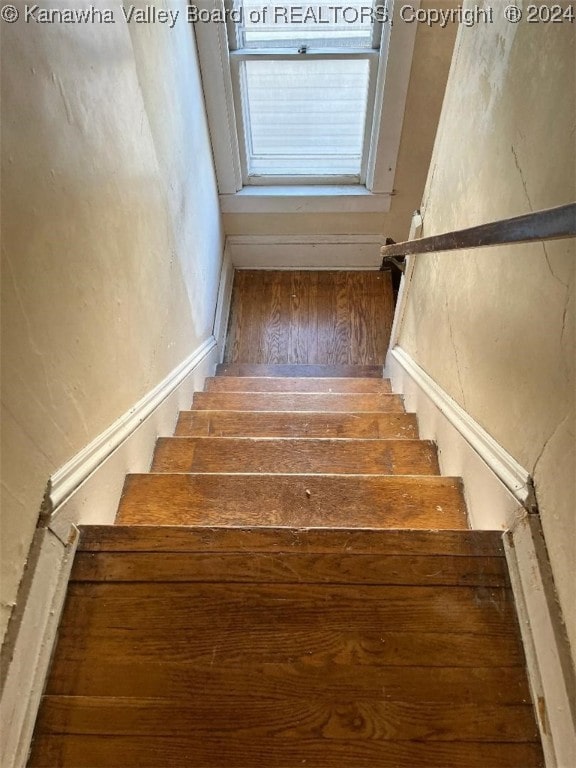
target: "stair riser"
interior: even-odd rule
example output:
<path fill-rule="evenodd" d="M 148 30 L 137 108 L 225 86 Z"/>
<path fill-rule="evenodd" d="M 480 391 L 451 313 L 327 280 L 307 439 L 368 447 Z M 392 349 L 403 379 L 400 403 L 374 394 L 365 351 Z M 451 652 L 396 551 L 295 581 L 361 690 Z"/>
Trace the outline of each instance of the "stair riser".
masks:
<path fill-rule="evenodd" d="M 192 410 L 203 410 L 272 411 L 320 411 L 349 413 L 370 411 L 383 412 L 404 412 L 403 400 L 399 395 L 385 394 L 327 394 L 273 393 L 222 393 L 198 392 L 194 395 Z"/>
<path fill-rule="evenodd" d="M 351 438 L 374 439 L 418 439 L 417 421 L 414 414 L 394 413 L 359 413 L 352 415 L 344 413 L 249 412 L 204 410 L 202 411 L 184 411 L 180 413 L 175 433 L 176 436 L 267 437 Z"/>
<path fill-rule="evenodd" d="M 225 363 L 217 365 L 216 372 L 217 376 L 279 377 L 363 377 L 382 379 L 383 366 L 325 365 L 273 365 L 257 364 Z"/>
<path fill-rule="evenodd" d="M 206 379 L 204 390 L 211 392 L 289 392 L 312 393 L 358 393 L 391 394 L 391 386 L 389 380 L 369 378 L 305 378 L 243 377 L 221 376 Z"/>
<path fill-rule="evenodd" d="M 382 441 L 291 439 L 177 438 L 160 438 L 157 444 L 151 472 L 233 472 L 367 474 L 438 475 L 439 469 L 435 445 L 429 441 Z"/>

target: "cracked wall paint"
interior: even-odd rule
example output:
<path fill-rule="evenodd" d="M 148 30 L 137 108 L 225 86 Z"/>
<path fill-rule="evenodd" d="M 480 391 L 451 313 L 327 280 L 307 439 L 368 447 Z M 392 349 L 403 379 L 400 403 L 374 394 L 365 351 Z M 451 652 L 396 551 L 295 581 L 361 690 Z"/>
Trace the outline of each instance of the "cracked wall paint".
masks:
<path fill-rule="evenodd" d="M 13 25 L 3 29 L 3 220 L 2 349 L 2 601 L 0 631 L 2 637 L 20 579 L 48 477 L 152 389 L 211 333 L 222 253 L 222 232 L 192 28 L 187 24 L 172 32 L 157 24 L 129 29 L 124 25 Z M 154 71 L 144 60 L 148 55 Z"/>
<path fill-rule="evenodd" d="M 524 467 L 533 473 L 547 546 L 572 646 L 576 652 L 576 603 L 573 592 L 576 545 L 574 414 L 575 370 L 575 326 L 574 305 L 576 250 L 573 240 L 418 257 L 399 344 Z M 460 30 L 425 196 L 424 235 L 439 233 L 566 203 L 576 199 L 576 185 L 574 161 L 576 43 L 574 25 L 510 25 L 495 16 L 495 24 Z M 501 56 L 501 38 L 505 38 L 505 56 Z"/>

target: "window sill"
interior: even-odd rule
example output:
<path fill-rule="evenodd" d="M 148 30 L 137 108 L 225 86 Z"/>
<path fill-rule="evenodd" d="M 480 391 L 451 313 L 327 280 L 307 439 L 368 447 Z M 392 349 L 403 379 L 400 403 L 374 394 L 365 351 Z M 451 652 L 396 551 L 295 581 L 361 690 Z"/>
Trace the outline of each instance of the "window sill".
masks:
<path fill-rule="evenodd" d="M 374 194 L 362 186 L 338 186 L 334 185 L 318 186 L 256 186 L 246 187 L 234 194 L 221 194 L 219 199 L 222 213 L 384 213 L 390 210 L 391 194 Z"/>

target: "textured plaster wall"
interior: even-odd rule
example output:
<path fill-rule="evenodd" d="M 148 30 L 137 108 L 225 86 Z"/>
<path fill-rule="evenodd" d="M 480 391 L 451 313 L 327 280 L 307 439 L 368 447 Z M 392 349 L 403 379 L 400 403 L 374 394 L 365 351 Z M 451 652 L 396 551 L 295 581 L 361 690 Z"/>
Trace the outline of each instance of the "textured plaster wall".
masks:
<path fill-rule="evenodd" d="M 279 235 L 383 234 L 400 241 L 408 236 L 412 213 L 420 205 L 433 146 L 452 55 L 457 25 L 449 23 L 444 29 L 418 24 L 394 187 L 395 191 L 389 213 L 279 214 L 223 214 L 226 235 Z M 423 0 L 422 8 L 451 8 L 457 4 L 451 0 Z"/>
<path fill-rule="evenodd" d="M 462 406 L 534 476 L 544 532 L 572 647 L 576 652 L 576 601 L 574 595 L 576 551 L 574 371 L 575 355 L 575 242 L 565 241 L 418 257 L 399 344 Z M 424 234 L 428 235 L 566 203 L 576 200 L 574 149 L 575 133 L 576 53 L 574 25 L 509 23 L 496 13 L 494 25 L 460 30 L 424 201 Z"/>
<path fill-rule="evenodd" d="M 1 638 L 14 602 L 48 477 L 164 378 L 211 333 L 222 252 L 222 231 L 192 28 L 183 22 L 172 30 L 158 24 L 129 27 L 119 22 L 110 25 L 2 24 L 2 157 L 2 397 Z"/>

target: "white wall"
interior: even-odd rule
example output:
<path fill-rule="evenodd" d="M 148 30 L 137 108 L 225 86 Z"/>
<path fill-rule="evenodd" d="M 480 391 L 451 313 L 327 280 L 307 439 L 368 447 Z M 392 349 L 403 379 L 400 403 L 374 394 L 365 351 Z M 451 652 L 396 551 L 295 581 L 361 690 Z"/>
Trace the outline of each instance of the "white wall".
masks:
<path fill-rule="evenodd" d="M 222 232 L 192 26 L 181 22 L 171 30 L 159 24 L 127 27 L 118 6 L 110 3 L 118 22 L 110 25 L 2 24 L 3 173 L 2 328 L 2 552 L 0 637 L 5 634 L 48 477 L 149 391 L 211 334 L 222 254 Z M 184 1 L 169 4 L 184 13 Z"/>
<path fill-rule="evenodd" d="M 574 597 L 574 565 L 576 558 L 574 367 L 575 242 L 565 241 L 418 257 L 399 343 L 425 371 L 534 476 L 544 533 L 572 647 L 576 652 L 576 601 Z M 574 61 L 575 42 L 574 24 L 510 24 L 497 12 L 494 23 L 460 30 L 424 201 L 424 236 L 566 203 L 576 199 L 574 152 L 576 87 Z"/>

